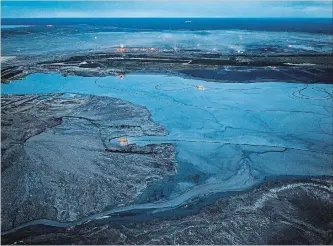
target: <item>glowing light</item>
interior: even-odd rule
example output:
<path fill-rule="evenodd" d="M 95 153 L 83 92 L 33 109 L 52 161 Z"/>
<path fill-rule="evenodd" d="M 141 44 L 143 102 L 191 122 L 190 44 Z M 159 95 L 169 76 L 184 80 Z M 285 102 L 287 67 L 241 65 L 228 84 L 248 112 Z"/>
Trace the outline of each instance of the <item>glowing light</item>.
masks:
<path fill-rule="evenodd" d="M 128 142 L 128 139 L 124 138 L 119 138 L 116 140 L 120 143 L 124 142 Z"/>
<path fill-rule="evenodd" d="M 96 35 L 95 38 L 96 39 L 97 39 Z"/>
<path fill-rule="evenodd" d="M 200 90 L 204 90 L 206 88 L 202 85 L 197 85 L 196 88 Z"/>
<path fill-rule="evenodd" d="M 117 141 L 119 142 L 120 146 L 124 146 L 128 145 L 128 139 L 126 138 L 118 138 Z"/>
<path fill-rule="evenodd" d="M 124 48 L 124 45 L 122 44 L 120 44 L 120 48 Z"/>
<path fill-rule="evenodd" d="M 123 74 L 118 74 L 117 77 L 121 79 L 122 79 L 126 76 Z"/>
<path fill-rule="evenodd" d="M 291 46 L 293 45 L 288 45 L 289 48 L 293 47 Z"/>
<path fill-rule="evenodd" d="M 116 49 L 116 52 L 125 52 L 126 51 L 125 48 L 120 48 Z"/>

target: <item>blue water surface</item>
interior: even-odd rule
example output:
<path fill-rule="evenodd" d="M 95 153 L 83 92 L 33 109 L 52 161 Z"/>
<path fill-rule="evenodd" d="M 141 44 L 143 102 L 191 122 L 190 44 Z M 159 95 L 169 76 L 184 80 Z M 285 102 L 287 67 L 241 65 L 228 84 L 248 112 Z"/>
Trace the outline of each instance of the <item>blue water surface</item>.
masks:
<path fill-rule="evenodd" d="M 75 25 L 82 24 L 109 27 L 121 29 L 132 29 L 133 31 L 142 29 L 155 30 L 215 30 L 236 29 L 265 31 L 279 31 L 302 32 L 321 33 L 332 34 L 332 18 L 2 18 L 2 25 Z"/>
<path fill-rule="evenodd" d="M 332 85 L 324 84 L 309 85 L 285 83 L 239 83 L 227 84 L 201 81 L 172 76 L 132 74 L 122 79 L 111 76 L 102 78 L 71 76 L 64 77 L 59 74 L 32 74 L 22 80 L 2 85 L 2 94 L 29 94 L 52 93 L 77 93 L 120 98 L 148 108 L 154 121 L 164 126 L 169 131 L 167 136 L 149 136 L 137 137 L 127 136 L 130 143 L 141 145 L 156 143 L 173 143 L 176 147 L 178 167 L 178 174 L 168 197 L 180 202 L 198 194 L 242 190 L 261 182 L 265 177 L 282 176 L 332 175 Z M 189 177 L 200 174 L 199 183 Z"/>

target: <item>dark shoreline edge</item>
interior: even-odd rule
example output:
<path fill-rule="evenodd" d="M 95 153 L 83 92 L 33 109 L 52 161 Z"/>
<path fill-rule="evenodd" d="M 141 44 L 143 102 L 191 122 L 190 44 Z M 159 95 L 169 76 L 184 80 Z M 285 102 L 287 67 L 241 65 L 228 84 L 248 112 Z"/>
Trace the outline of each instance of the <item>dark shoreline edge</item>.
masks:
<path fill-rule="evenodd" d="M 105 52 L 85 53 L 75 56 L 70 55 L 49 57 L 45 56 L 31 57 L 21 57 L 2 63 L 3 67 L 1 71 L 1 83 L 9 83 L 13 80 L 22 79 L 26 76 L 33 73 L 47 73 L 58 72 L 65 76 L 70 75 L 77 75 L 85 77 L 89 77 L 94 76 L 99 77 L 110 76 L 124 76 L 131 73 L 159 73 L 168 74 L 223 83 L 244 83 L 244 81 L 251 83 L 258 81 L 263 82 L 284 81 L 292 83 L 321 83 L 332 84 L 333 70 L 333 54 L 278 54 L 260 55 L 254 54 L 246 55 L 242 54 L 238 55 L 224 55 L 216 53 L 210 53 L 198 51 L 183 51 L 181 52 L 126 52 L 122 53 L 112 52 Z M 246 73 L 246 77 L 234 74 L 242 71 Z"/>

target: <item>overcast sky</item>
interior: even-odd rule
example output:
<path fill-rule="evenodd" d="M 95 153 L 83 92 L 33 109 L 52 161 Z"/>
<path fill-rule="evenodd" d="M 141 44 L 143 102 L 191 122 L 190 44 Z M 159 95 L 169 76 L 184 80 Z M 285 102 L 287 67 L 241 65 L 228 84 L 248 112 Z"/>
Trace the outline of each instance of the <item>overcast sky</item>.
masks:
<path fill-rule="evenodd" d="M 167 1 L 144 0 L 140 1 L 46 1 L 1 1 L 3 19 L 4 18 L 45 17 L 327 17 L 332 18 L 332 1 L 261 1 L 257 0 L 229 1 L 215 1 L 209 0 L 195 1 L 173 0 Z"/>

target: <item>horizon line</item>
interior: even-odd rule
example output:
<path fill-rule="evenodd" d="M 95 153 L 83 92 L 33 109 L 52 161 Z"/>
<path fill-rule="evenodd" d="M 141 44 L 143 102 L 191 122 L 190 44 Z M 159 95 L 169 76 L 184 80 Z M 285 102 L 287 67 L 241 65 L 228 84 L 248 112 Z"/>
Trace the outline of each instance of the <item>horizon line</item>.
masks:
<path fill-rule="evenodd" d="M 252 16 L 246 17 L 231 17 L 215 16 L 217 17 L 201 16 L 186 17 L 178 16 L 171 16 L 157 17 L 159 16 L 153 17 L 155 16 L 139 17 L 132 16 L 124 17 L 108 17 L 104 16 L 98 17 L 78 17 L 72 16 L 74 17 L 1 17 L 1 19 L 98 19 L 102 18 L 109 19 L 145 19 L 143 18 L 150 19 L 148 18 L 163 19 L 167 18 L 174 19 L 198 19 L 202 18 L 219 19 L 332 19 L 333 21 L 333 17 L 288 17 L 284 16 L 280 17 L 250 17 Z"/>

